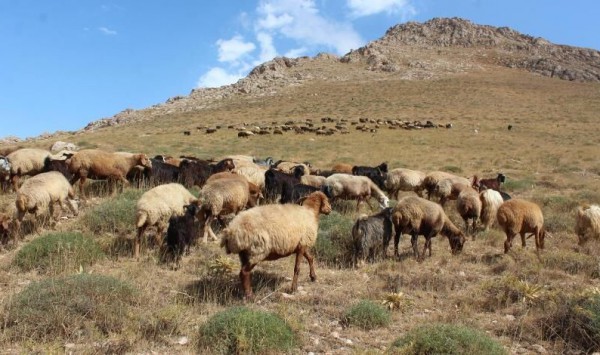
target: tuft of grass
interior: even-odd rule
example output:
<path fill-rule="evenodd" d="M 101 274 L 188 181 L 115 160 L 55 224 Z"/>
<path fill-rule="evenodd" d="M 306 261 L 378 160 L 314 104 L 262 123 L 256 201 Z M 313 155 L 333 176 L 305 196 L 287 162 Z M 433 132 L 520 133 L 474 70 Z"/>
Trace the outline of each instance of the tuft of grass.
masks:
<path fill-rule="evenodd" d="M 391 322 L 391 316 L 389 310 L 380 305 L 368 300 L 361 300 L 360 302 L 350 307 L 346 312 L 343 318 L 343 322 L 349 325 L 356 326 L 365 330 L 369 330 L 386 326 Z"/>
<path fill-rule="evenodd" d="M 10 339 L 17 341 L 31 340 L 41 342 L 51 342 L 60 339 L 72 341 L 83 341 L 102 338 L 111 335 L 127 333 L 131 324 L 137 324 L 136 309 L 140 304 L 138 291 L 128 284 L 111 277 L 84 273 L 60 278 L 52 278 L 32 283 L 12 298 L 3 311 L 2 317 L 3 333 Z"/>
<path fill-rule="evenodd" d="M 100 247 L 94 240 L 89 237 L 77 232 L 59 232 L 44 235 L 23 246 L 18 252 L 13 260 L 14 265 L 23 271 L 29 271 L 35 269 L 42 273 L 52 274 L 55 275 L 69 271 L 73 272 L 77 270 L 83 271 L 83 267 L 91 265 L 98 260 L 105 256 Z"/>
<path fill-rule="evenodd" d="M 503 186 L 507 191 L 517 192 L 521 192 L 525 191 L 530 190 L 535 186 L 535 182 L 530 178 L 526 178 L 518 180 L 507 179 Z"/>
<path fill-rule="evenodd" d="M 288 351 L 296 346 L 297 340 L 295 335 L 289 325 L 276 314 L 253 310 L 243 307 L 234 307 L 213 315 L 199 330 L 198 351 L 222 354 L 259 354 L 269 352 L 277 353 Z"/>
<path fill-rule="evenodd" d="M 448 165 L 441 168 L 441 171 L 444 171 L 456 174 L 462 173 L 463 171 L 463 169 L 462 168 L 457 166 Z"/>
<path fill-rule="evenodd" d="M 334 211 L 326 216 L 322 216 L 320 220 L 318 235 L 314 250 L 315 256 L 319 262 L 324 263 L 329 266 L 341 268 L 344 267 L 350 267 L 352 263 L 353 245 L 351 232 L 354 222 L 351 218 Z"/>
<path fill-rule="evenodd" d="M 561 270 L 573 275 L 584 274 L 590 277 L 596 278 L 600 276 L 600 269 L 597 261 L 595 257 L 581 253 L 565 250 L 558 250 L 556 251 L 550 251 L 544 254 L 541 260 L 545 268 L 546 267 Z"/>
<path fill-rule="evenodd" d="M 388 352 L 390 354 L 454 354 L 477 354 L 494 355 L 507 354 L 507 351 L 496 341 L 483 332 L 464 326 L 459 325 L 441 324 L 435 324 L 418 327 L 412 330 L 402 337 L 393 342 Z"/>
<path fill-rule="evenodd" d="M 135 221 L 135 206 L 144 191 L 136 189 L 127 189 L 122 193 L 101 204 L 90 209 L 82 218 L 83 225 L 90 231 L 95 234 L 100 234 L 107 233 L 118 236 L 128 235 L 134 229 Z"/>
<path fill-rule="evenodd" d="M 484 302 L 484 306 L 487 310 L 494 311 L 499 308 L 506 307 L 512 304 L 519 302 L 527 306 L 535 304 L 544 295 L 544 290 L 542 286 L 521 279 L 513 275 L 509 275 L 499 279 L 492 279 L 484 283 L 482 287 L 487 296 Z"/>

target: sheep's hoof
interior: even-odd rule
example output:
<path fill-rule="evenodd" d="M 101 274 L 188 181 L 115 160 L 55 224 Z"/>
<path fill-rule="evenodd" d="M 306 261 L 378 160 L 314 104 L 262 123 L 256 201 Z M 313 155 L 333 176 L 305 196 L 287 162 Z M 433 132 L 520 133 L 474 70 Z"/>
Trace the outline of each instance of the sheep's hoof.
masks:
<path fill-rule="evenodd" d="M 315 282 L 317 280 L 317 276 L 315 275 L 311 275 L 310 278 L 311 282 Z"/>

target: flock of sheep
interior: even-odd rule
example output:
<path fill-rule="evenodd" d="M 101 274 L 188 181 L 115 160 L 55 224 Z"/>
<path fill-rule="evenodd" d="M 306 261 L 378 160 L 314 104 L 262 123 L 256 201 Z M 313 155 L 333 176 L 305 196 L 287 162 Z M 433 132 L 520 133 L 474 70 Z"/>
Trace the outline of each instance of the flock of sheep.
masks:
<path fill-rule="evenodd" d="M 0 213 L 0 237 L 4 241 L 19 234 L 22 221 L 28 212 L 37 217 L 46 212 L 53 216 L 55 203 L 77 215 L 78 209 L 73 186 L 79 181 L 79 197 L 85 200 L 84 185 L 86 179 L 107 180 L 112 184 L 144 183 L 154 186 L 143 194 L 136 205 L 134 257 L 139 259 L 141 242 L 150 226 L 156 228 L 156 241 L 175 257 L 177 264 L 202 233 L 204 242 L 218 240 L 210 225 L 216 220 L 225 227 L 220 233 L 220 241 L 226 252 L 238 254 L 241 262 L 240 279 L 246 298 L 253 297 L 249 273 L 261 261 L 296 255 L 292 291 L 296 289 L 301 259 L 305 257 L 309 264 L 311 281 L 316 279 L 310 248 L 316 243 L 320 214 L 331 213 L 331 201 L 341 199 L 357 201 L 356 210 L 363 202 L 373 209 L 369 202 L 372 196 L 378 201 L 381 211 L 369 216 L 360 215 L 352 229 L 354 264 L 384 256 L 394 231 L 394 251 L 397 256 L 401 234 L 409 234 L 415 258 L 423 260 L 427 251 L 431 257 L 431 239 L 439 234 L 447 237 L 452 254 L 462 251 L 467 236 L 475 236 L 480 221 L 485 230 L 497 224 L 507 235 L 503 252 L 509 252 L 515 236 L 520 235 L 524 247 L 527 234 L 533 234 L 537 251 L 544 248 L 544 219 L 541 209 L 534 203 L 520 199 L 512 199 L 500 189 L 505 177 L 501 174 L 492 179 L 466 178 L 445 172 L 437 171 L 427 173 L 403 168 L 389 170 L 386 163 L 374 166 L 333 165 L 330 170 L 317 169 L 306 163 L 257 159 L 242 155 L 227 156 L 217 160 L 203 160 L 192 157 L 177 158 L 161 156 L 150 158 L 143 154 L 85 149 L 77 151 L 64 151 L 54 154 L 44 149 L 22 148 L 0 157 L 0 180 L 5 191 L 12 187 L 16 192 L 15 214 Z M 582 243 L 591 238 L 600 238 L 600 206 L 579 207 L 575 230 Z M 446 214 L 443 207 L 448 200 L 456 200 L 456 210 L 464 221 L 464 230 L 456 226 Z M 198 199 L 187 190 L 195 185 L 201 188 Z M 418 235 L 426 237 L 421 253 L 417 248 Z M 411 191 L 415 193 L 400 198 L 399 191 Z M 389 207 L 389 197 L 398 200 L 394 207 Z M 224 216 L 235 215 L 227 224 Z M 30 176 L 21 183 L 22 176 Z"/>

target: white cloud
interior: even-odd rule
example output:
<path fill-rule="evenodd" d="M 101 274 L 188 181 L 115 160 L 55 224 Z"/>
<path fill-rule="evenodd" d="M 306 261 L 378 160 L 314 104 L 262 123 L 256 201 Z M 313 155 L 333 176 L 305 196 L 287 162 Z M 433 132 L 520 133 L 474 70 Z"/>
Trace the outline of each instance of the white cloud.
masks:
<path fill-rule="evenodd" d="M 308 49 L 305 47 L 301 47 L 299 48 L 294 48 L 285 53 L 284 56 L 290 58 L 294 58 L 299 57 L 303 55 L 307 52 Z"/>
<path fill-rule="evenodd" d="M 330 18 L 326 18 L 320 14 L 314 0 L 262 0 L 257 9 L 258 18 L 256 25 L 258 31 L 263 30 L 295 40 L 304 46 L 325 46 L 333 49 L 339 54 L 344 54 L 351 49 L 360 47 L 364 42 L 350 23 L 339 22 Z"/>
<path fill-rule="evenodd" d="M 264 32 L 260 32 L 256 34 L 258 43 L 259 41 L 261 51 L 259 56 L 255 63 L 255 64 L 259 64 L 272 59 L 277 56 L 277 51 L 274 45 L 272 36 Z"/>
<path fill-rule="evenodd" d="M 238 73 L 232 73 L 228 72 L 224 69 L 219 67 L 214 67 L 204 74 L 200 78 L 197 84 L 198 87 L 218 87 L 234 83 L 243 77 Z"/>
<path fill-rule="evenodd" d="M 117 35 L 117 31 L 109 29 L 110 28 L 104 27 L 99 27 L 98 30 L 104 34 L 107 35 Z"/>
<path fill-rule="evenodd" d="M 402 14 L 402 17 L 414 16 L 416 12 L 414 8 L 410 3 L 410 0 L 347 0 L 347 5 L 350 9 L 353 17 L 361 17 L 368 16 L 384 12 L 389 15 L 394 14 Z"/>
<path fill-rule="evenodd" d="M 256 47 L 255 43 L 249 42 L 245 42 L 241 36 L 237 35 L 229 40 L 218 39 L 216 43 L 218 47 L 218 62 L 235 62 L 245 55 L 253 51 Z"/>

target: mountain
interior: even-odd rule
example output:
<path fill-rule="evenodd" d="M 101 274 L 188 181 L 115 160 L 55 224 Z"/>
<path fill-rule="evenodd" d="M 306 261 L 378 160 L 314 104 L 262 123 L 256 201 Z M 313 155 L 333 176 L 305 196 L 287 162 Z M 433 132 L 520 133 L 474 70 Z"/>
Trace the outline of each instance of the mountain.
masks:
<path fill-rule="evenodd" d="M 343 81 L 380 80 L 382 75 L 404 80 L 428 80 L 467 72 L 485 70 L 496 67 L 512 68 L 544 76 L 565 80 L 585 82 L 600 82 L 600 52 L 596 50 L 553 44 L 542 38 L 525 35 L 506 27 L 497 27 L 475 24 L 467 20 L 458 18 L 435 18 L 424 23 L 411 22 L 397 25 L 387 30 L 383 37 L 340 57 L 323 53 L 313 57 L 288 58 L 279 57 L 258 66 L 237 83 L 217 88 L 194 89 L 189 95 L 170 98 L 164 103 L 140 110 L 127 109 L 111 117 L 89 123 L 83 130 L 92 130 L 102 127 L 118 125 L 129 122 L 136 122 L 170 114 L 190 112 L 218 106 L 222 100 L 240 96 L 257 97 L 273 95 L 286 88 L 303 85 L 317 80 L 326 81 Z"/>

